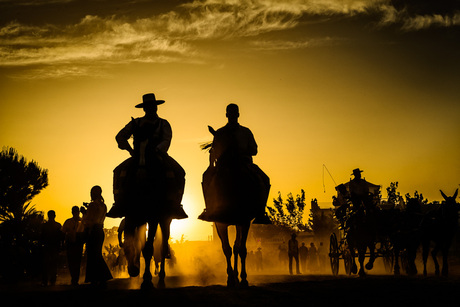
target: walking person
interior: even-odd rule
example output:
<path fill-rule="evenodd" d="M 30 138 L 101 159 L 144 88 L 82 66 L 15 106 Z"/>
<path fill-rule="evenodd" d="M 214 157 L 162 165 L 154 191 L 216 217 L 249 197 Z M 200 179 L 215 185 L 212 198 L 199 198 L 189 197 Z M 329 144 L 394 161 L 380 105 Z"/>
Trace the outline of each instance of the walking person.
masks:
<path fill-rule="evenodd" d="M 86 212 L 83 217 L 83 222 L 86 238 L 87 262 L 85 282 L 91 283 L 92 285 L 104 287 L 108 280 L 112 279 L 112 276 L 102 254 L 103 243 L 105 237 L 103 229 L 104 222 L 107 211 L 107 209 L 102 196 L 102 190 L 100 186 L 94 186 L 91 190 L 91 201 Z"/>
<path fill-rule="evenodd" d="M 63 225 L 62 230 L 64 235 L 65 245 L 67 255 L 68 265 L 71 277 L 71 286 L 78 286 L 79 279 L 80 275 L 82 255 L 83 251 L 83 225 L 81 221 L 79 207 L 74 205 L 72 208 L 72 217 L 66 220 Z"/>
<path fill-rule="evenodd" d="M 62 241 L 61 224 L 55 221 L 56 215 L 54 209 L 47 212 L 48 217 L 48 221 L 43 224 L 42 227 L 41 239 L 43 251 L 43 264 L 42 281 L 42 285 L 45 286 L 49 285 L 54 286 L 56 282 L 59 253 L 61 246 Z"/>

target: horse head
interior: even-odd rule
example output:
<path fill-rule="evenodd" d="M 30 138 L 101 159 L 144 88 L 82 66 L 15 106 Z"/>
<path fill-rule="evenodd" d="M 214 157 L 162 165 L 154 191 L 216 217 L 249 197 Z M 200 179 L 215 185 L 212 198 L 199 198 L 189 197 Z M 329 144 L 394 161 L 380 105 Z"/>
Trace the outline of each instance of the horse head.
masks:
<path fill-rule="evenodd" d="M 456 200 L 458 193 L 458 189 L 457 189 L 454 194 L 453 196 L 446 196 L 444 192 L 441 189 L 440 191 L 445 201 L 441 204 L 441 216 L 445 219 L 450 219 L 457 224 L 458 222 L 458 211 L 460 210 L 460 206 L 456 201 Z"/>

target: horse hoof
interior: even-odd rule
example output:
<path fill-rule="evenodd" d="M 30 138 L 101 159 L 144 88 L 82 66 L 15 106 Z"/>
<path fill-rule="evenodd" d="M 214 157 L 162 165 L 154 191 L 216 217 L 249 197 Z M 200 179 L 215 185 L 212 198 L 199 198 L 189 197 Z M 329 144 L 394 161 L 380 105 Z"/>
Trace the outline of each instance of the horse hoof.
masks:
<path fill-rule="evenodd" d="M 161 278 L 158 282 L 157 287 L 160 289 L 164 289 L 166 288 L 165 281 L 162 279 Z"/>
<path fill-rule="evenodd" d="M 239 282 L 239 287 L 242 288 L 248 288 L 249 286 L 248 281 L 246 280 L 241 280 L 240 284 Z"/>
<path fill-rule="evenodd" d="M 140 271 L 139 267 L 133 265 L 133 266 L 128 265 L 128 272 L 130 277 L 135 277 L 139 276 Z"/>
<path fill-rule="evenodd" d="M 365 277 L 366 275 L 365 271 L 363 270 L 365 269 L 360 269 L 359 272 L 359 276 L 361 277 Z"/>
<path fill-rule="evenodd" d="M 234 278 L 230 278 L 230 276 L 227 280 L 227 287 L 230 288 L 235 288 L 237 284 L 236 280 Z"/>
<path fill-rule="evenodd" d="M 351 273 L 354 274 L 356 274 L 358 272 L 357 265 L 355 264 L 353 264 L 351 269 Z"/>
<path fill-rule="evenodd" d="M 145 291 L 153 290 L 155 288 L 152 282 L 150 281 L 143 281 L 141 285 L 141 290 L 147 290 Z"/>

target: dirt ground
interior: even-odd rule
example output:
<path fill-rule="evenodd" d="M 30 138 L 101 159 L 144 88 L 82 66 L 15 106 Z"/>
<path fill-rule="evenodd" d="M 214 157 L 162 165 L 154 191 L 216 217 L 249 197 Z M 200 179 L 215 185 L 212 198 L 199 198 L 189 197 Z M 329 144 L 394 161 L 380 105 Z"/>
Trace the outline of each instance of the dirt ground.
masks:
<path fill-rule="evenodd" d="M 194 278 L 173 276 L 166 279 L 167 289 L 139 290 L 138 279 L 115 279 L 109 282 L 106 289 L 94 289 L 87 285 L 82 285 L 76 288 L 65 285 L 44 288 L 34 284 L 3 284 L 0 288 L 1 300 L 13 306 L 120 306 L 132 306 L 145 305 L 156 306 L 165 304 L 177 306 L 299 306 L 340 306 L 347 304 L 358 306 L 460 306 L 460 274 L 446 278 L 428 277 L 394 277 L 390 275 L 372 275 L 362 278 L 354 276 L 306 275 L 255 275 L 250 278 L 250 287 L 229 289 L 222 284 L 203 286 L 194 286 L 188 285 Z"/>

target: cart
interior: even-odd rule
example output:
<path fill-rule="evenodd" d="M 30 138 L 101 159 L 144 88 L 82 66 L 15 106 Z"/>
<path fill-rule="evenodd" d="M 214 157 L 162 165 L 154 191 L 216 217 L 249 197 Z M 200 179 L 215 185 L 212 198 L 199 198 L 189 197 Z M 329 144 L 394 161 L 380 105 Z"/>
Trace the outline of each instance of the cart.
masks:
<path fill-rule="evenodd" d="M 331 269 L 333 275 L 335 276 L 339 274 L 340 261 L 342 259 L 346 275 L 357 274 L 357 269 L 353 267 L 354 259 L 353 255 L 357 255 L 357 250 L 352 250 L 346 239 L 347 235 L 346 231 L 343 227 L 336 232 L 331 233 L 330 237 L 329 254 Z M 376 259 L 380 257 L 383 259 L 385 270 L 390 273 L 393 271 L 394 257 L 393 246 L 389 238 L 385 237 L 376 239 L 374 247 L 375 245 L 374 255 Z M 349 201 L 345 195 L 350 190 L 347 183 L 336 187 L 337 193 L 338 193 L 334 205 L 338 209 L 342 202 Z M 369 183 L 369 188 L 377 207 L 380 203 L 379 195 L 380 193 L 380 186 Z M 370 252 L 366 252 L 365 256 L 370 258 Z M 334 218 L 336 218 L 336 214 L 334 214 Z"/>

